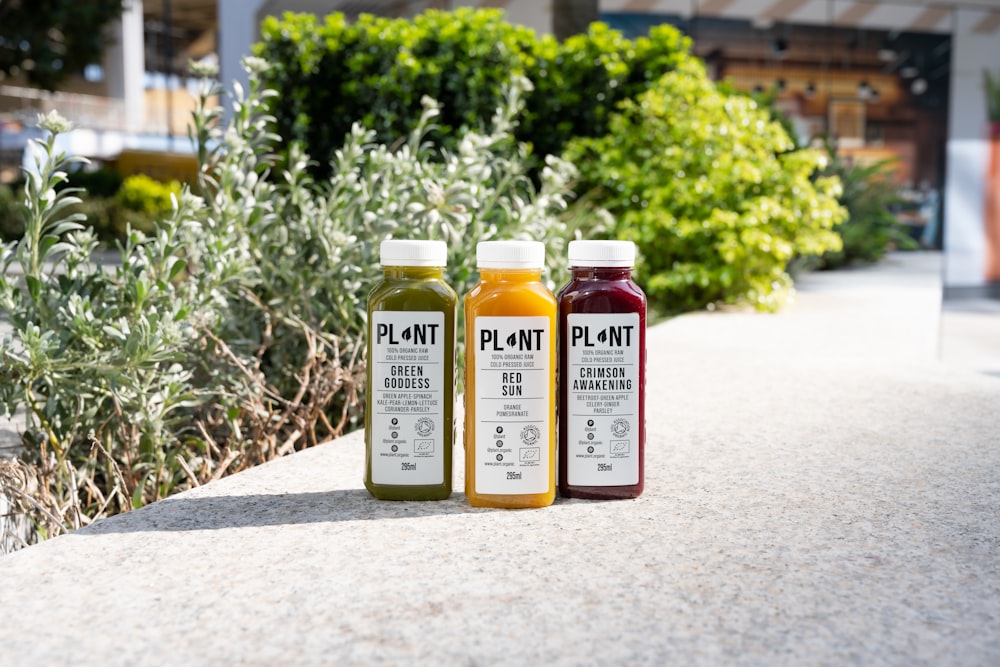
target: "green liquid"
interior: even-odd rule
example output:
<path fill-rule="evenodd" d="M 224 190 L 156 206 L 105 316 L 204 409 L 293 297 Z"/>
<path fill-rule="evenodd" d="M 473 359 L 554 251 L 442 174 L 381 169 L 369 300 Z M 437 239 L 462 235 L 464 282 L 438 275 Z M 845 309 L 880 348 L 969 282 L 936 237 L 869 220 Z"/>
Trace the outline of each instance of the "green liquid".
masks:
<path fill-rule="evenodd" d="M 452 490 L 452 455 L 454 432 L 455 347 L 456 293 L 443 281 L 443 269 L 432 267 L 405 267 L 392 266 L 384 268 L 384 278 L 369 294 L 365 425 L 366 429 L 366 455 L 365 486 L 374 497 L 385 500 L 439 500 L 448 498 Z"/>

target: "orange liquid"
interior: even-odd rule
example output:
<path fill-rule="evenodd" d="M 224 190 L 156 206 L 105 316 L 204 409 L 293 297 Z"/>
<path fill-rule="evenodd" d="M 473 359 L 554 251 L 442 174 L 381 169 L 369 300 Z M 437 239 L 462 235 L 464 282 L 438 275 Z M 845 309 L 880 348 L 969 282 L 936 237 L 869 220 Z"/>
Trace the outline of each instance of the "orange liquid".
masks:
<path fill-rule="evenodd" d="M 480 282 L 465 297 L 466 362 L 465 373 L 465 415 L 466 495 L 471 505 L 479 507 L 528 508 L 549 506 L 555 498 L 555 408 L 556 320 L 557 302 L 551 291 L 540 282 L 541 270 L 482 269 Z"/>

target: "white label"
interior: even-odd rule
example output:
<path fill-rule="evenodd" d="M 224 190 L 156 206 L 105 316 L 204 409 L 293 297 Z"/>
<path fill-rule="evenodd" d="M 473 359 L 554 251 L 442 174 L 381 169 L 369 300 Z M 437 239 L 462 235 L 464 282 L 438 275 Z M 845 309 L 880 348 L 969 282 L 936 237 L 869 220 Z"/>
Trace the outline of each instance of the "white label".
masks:
<path fill-rule="evenodd" d="M 635 313 L 622 314 L 570 314 L 567 318 L 568 367 L 560 380 L 567 383 L 567 415 L 561 416 L 563 428 L 567 429 L 567 481 L 570 485 L 589 486 L 622 486 L 638 484 L 639 478 L 639 343 L 639 315 Z"/>
<path fill-rule="evenodd" d="M 485 494 L 536 494 L 549 492 L 550 478 L 550 421 L 551 417 L 550 318 L 544 316 L 524 317 L 476 317 L 474 331 L 475 339 L 466 343 L 475 345 L 475 492 Z"/>
<path fill-rule="evenodd" d="M 444 312 L 373 311 L 371 324 L 372 346 L 372 405 L 367 407 L 371 411 L 372 482 L 378 484 L 403 485 L 431 485 L 444 483 L 444 457 L 445 435 L 453 426 L 445 422 L 444 383 L 446 361 Z"/>

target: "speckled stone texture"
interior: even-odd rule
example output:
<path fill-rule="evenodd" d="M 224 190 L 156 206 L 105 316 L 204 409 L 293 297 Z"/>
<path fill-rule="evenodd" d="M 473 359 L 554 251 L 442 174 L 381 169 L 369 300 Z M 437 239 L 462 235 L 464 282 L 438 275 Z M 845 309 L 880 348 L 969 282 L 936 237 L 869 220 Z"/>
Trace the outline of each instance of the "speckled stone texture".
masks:
<path fill-rule="evenodd" d="M 909 260 L 894 259 L 882 270 L 806 277 L 796 304 L 777 316 L 732 312 L 683 316 L 650 329 L 646 493 L 637 501 L 558 501 L 548 509 L 514 511 L 471 509 L 460 492 L 439 503 L 375 502 L 362 488 L 363 438 L 352 435 L 0 559 L 0 665 L 245 665 L 416 664 L 455 665 L 1000 665 L 1000 378 L 940 364 L 927 324 L 936 325 L 939 285 L 920 271 L 908 277 Z M 457 489 L 462 489 L 462 456 L 456 457 Z"/>

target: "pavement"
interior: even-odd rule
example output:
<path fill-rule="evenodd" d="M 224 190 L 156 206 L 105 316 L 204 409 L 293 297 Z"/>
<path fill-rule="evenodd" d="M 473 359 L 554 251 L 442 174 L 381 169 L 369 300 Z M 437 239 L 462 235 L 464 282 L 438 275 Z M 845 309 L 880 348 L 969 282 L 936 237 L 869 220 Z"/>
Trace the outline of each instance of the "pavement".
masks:
<path fill-rule="evenodd" d="M 0 558 L 0 665 L 220 665 L 224 664 L 653 665 L 1000 665 L 1000 381 L 995 340 L 977 329 L 979 306 L 942 310 L 937 254 L 893 255 L 879 267 L 803 276 L 795 303 L 774 316 L 738 311 L 690 314 L 659 324 L 648 331 L 646 492 L 636 500 L 602 502 L 558 499 L 551 508 L 512 511 L 471 508 L 462 493 L 463 456 L 456 449 L 456 493 L 447 501 L 418 503 L 380 502 L 369 497 L 362 484 L 363 434 L 351 435 Z"/>

